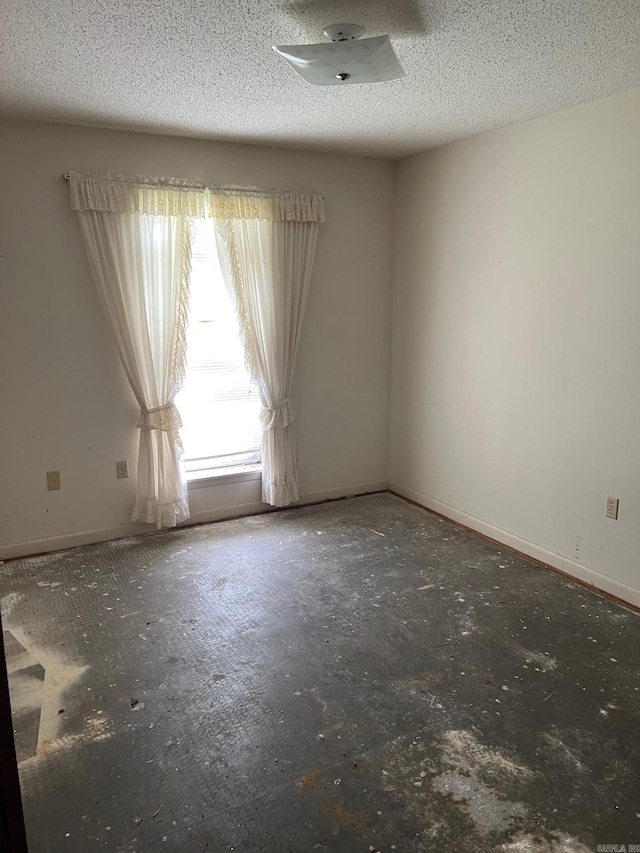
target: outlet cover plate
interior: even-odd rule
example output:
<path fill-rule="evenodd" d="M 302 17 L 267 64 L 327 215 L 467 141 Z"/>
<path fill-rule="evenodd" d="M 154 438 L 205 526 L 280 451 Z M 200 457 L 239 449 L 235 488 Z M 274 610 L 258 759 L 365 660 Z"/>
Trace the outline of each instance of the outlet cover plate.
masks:
<path fill-rule="evenodd" d="M 46 473 L 47 485 L 47 490 L 61 490 L 60 477 L 60 471 L 49 471 Z"/>
<path fill-rule="evenodd" d="M 618 516 L 619 500 L 617 497 L 608 496 L 606 503 L 605 516 L 610 519 L 617 520 Z"/>
<path fill-rule="evenodd" d="M 116 473 L 118 479 L 128 478 L 128 460 L 121 460 L 116 462 Z"/>

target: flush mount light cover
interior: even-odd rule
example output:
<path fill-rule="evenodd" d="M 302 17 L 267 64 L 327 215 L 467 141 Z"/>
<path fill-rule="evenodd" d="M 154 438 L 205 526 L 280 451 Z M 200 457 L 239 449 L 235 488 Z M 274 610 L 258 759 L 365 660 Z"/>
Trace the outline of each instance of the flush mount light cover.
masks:
<path fill-rule="evenodd" d="M 314 44 L 273 46 L 274 50 L 290 63 L 307 82 L 317 85 L 337 85 L 342 86 L 355 83 L 368 83 L 390 81 L 405 75 L 397 59 L 387 35 L 364 39 L 356 37 L 364 30 L 354 25 L 334 25 L 325 29 L 325 34 L 337 41 Z"/>

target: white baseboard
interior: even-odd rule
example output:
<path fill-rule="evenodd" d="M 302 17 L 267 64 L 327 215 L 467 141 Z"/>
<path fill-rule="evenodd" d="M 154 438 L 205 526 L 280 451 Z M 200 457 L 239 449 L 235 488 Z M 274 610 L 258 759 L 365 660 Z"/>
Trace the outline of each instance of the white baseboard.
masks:
<path fill-rule="evenodd" d="M 121 525 L 77 532 L 46 538 L 25 541 L 0 547 L 0 560 L 6 560 L 41 554 L 101 542 L 158 532 L 153 525 L 135 523 L 129 523 Z M 229 505 L 205 510 L 194 511 L 188 521 L 180 527 L 213 522 L 226 519 L 275 511 L 277 510 L 259 501 Z M 299 506 L 375 492 L 388 490 L 388 479 L 348 485 L 327 490 L 304 493 L 294 506 Z"/>
<path fill-rule="evenodd" d="M 640 609 L 640 591 L 604 575 L 593 569 L 577 563 L 499 528 L 391 479 L 388 486 L 390 491 L 451 520 L 507 547 L 546 565 L 594 589 L 608 594 L 635 607 Z"/>
<path fill-rule="evenodd" d="M 347 497 L 352 497 L 384 491 L 388 491 L 389 483 L 388 479 L 377 480 L 359 483 L 327 490 L 303 493 L 300 498 L 299 504 L 302 505 L 324 502 L 323 501 L 335 500 Z"/>
<path fill-rule="evenodd" d="M 444 503 L 393 480 L 377 480 L 302 494 L 295 507 L 389 490 L 530 558 L 549 566 L 586 585 L 640 608 L 640 591 L 606 576 L 595 570 L 572 561 Z M 129 523 L 121 525 L 17 543 L 0 547 L 0 561 L 46 553 L 79 546 L 157 532 L 151 525 Z M 277 511 L 261 502 L 257 501 L 231 505 L 193 512 L 190 519 L 184 526 L 214 522 L 226 519 Z"/>

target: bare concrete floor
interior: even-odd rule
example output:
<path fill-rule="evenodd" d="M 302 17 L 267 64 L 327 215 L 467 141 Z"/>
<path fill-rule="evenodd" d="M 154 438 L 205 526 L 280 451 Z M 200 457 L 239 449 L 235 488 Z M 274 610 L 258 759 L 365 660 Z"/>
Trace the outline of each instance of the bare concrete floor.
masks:
<path fill-rule="evenodd" d="M 587 853 L 602 845 L 640 845 L 640 618 L 634 613 L 390 495 L 385 494 L 87 547 L 1 566 L 0 589 L 26 817 L 32 853 L 259 851 L 388 851 Z"/>

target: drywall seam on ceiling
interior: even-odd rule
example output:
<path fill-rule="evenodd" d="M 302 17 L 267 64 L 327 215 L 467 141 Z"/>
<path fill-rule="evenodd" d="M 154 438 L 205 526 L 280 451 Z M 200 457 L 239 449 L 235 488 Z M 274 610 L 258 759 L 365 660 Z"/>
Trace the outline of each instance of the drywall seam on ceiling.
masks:
<path fill-rule="evenodd" d="M 586 566 L 579 564 L 477 518 L 391 479 L 388 486 L 390 491 L 469 529 L 562 573 L 597 591 L 605 593 L 640 610 L 640 591 L 604 575 Z"/>

